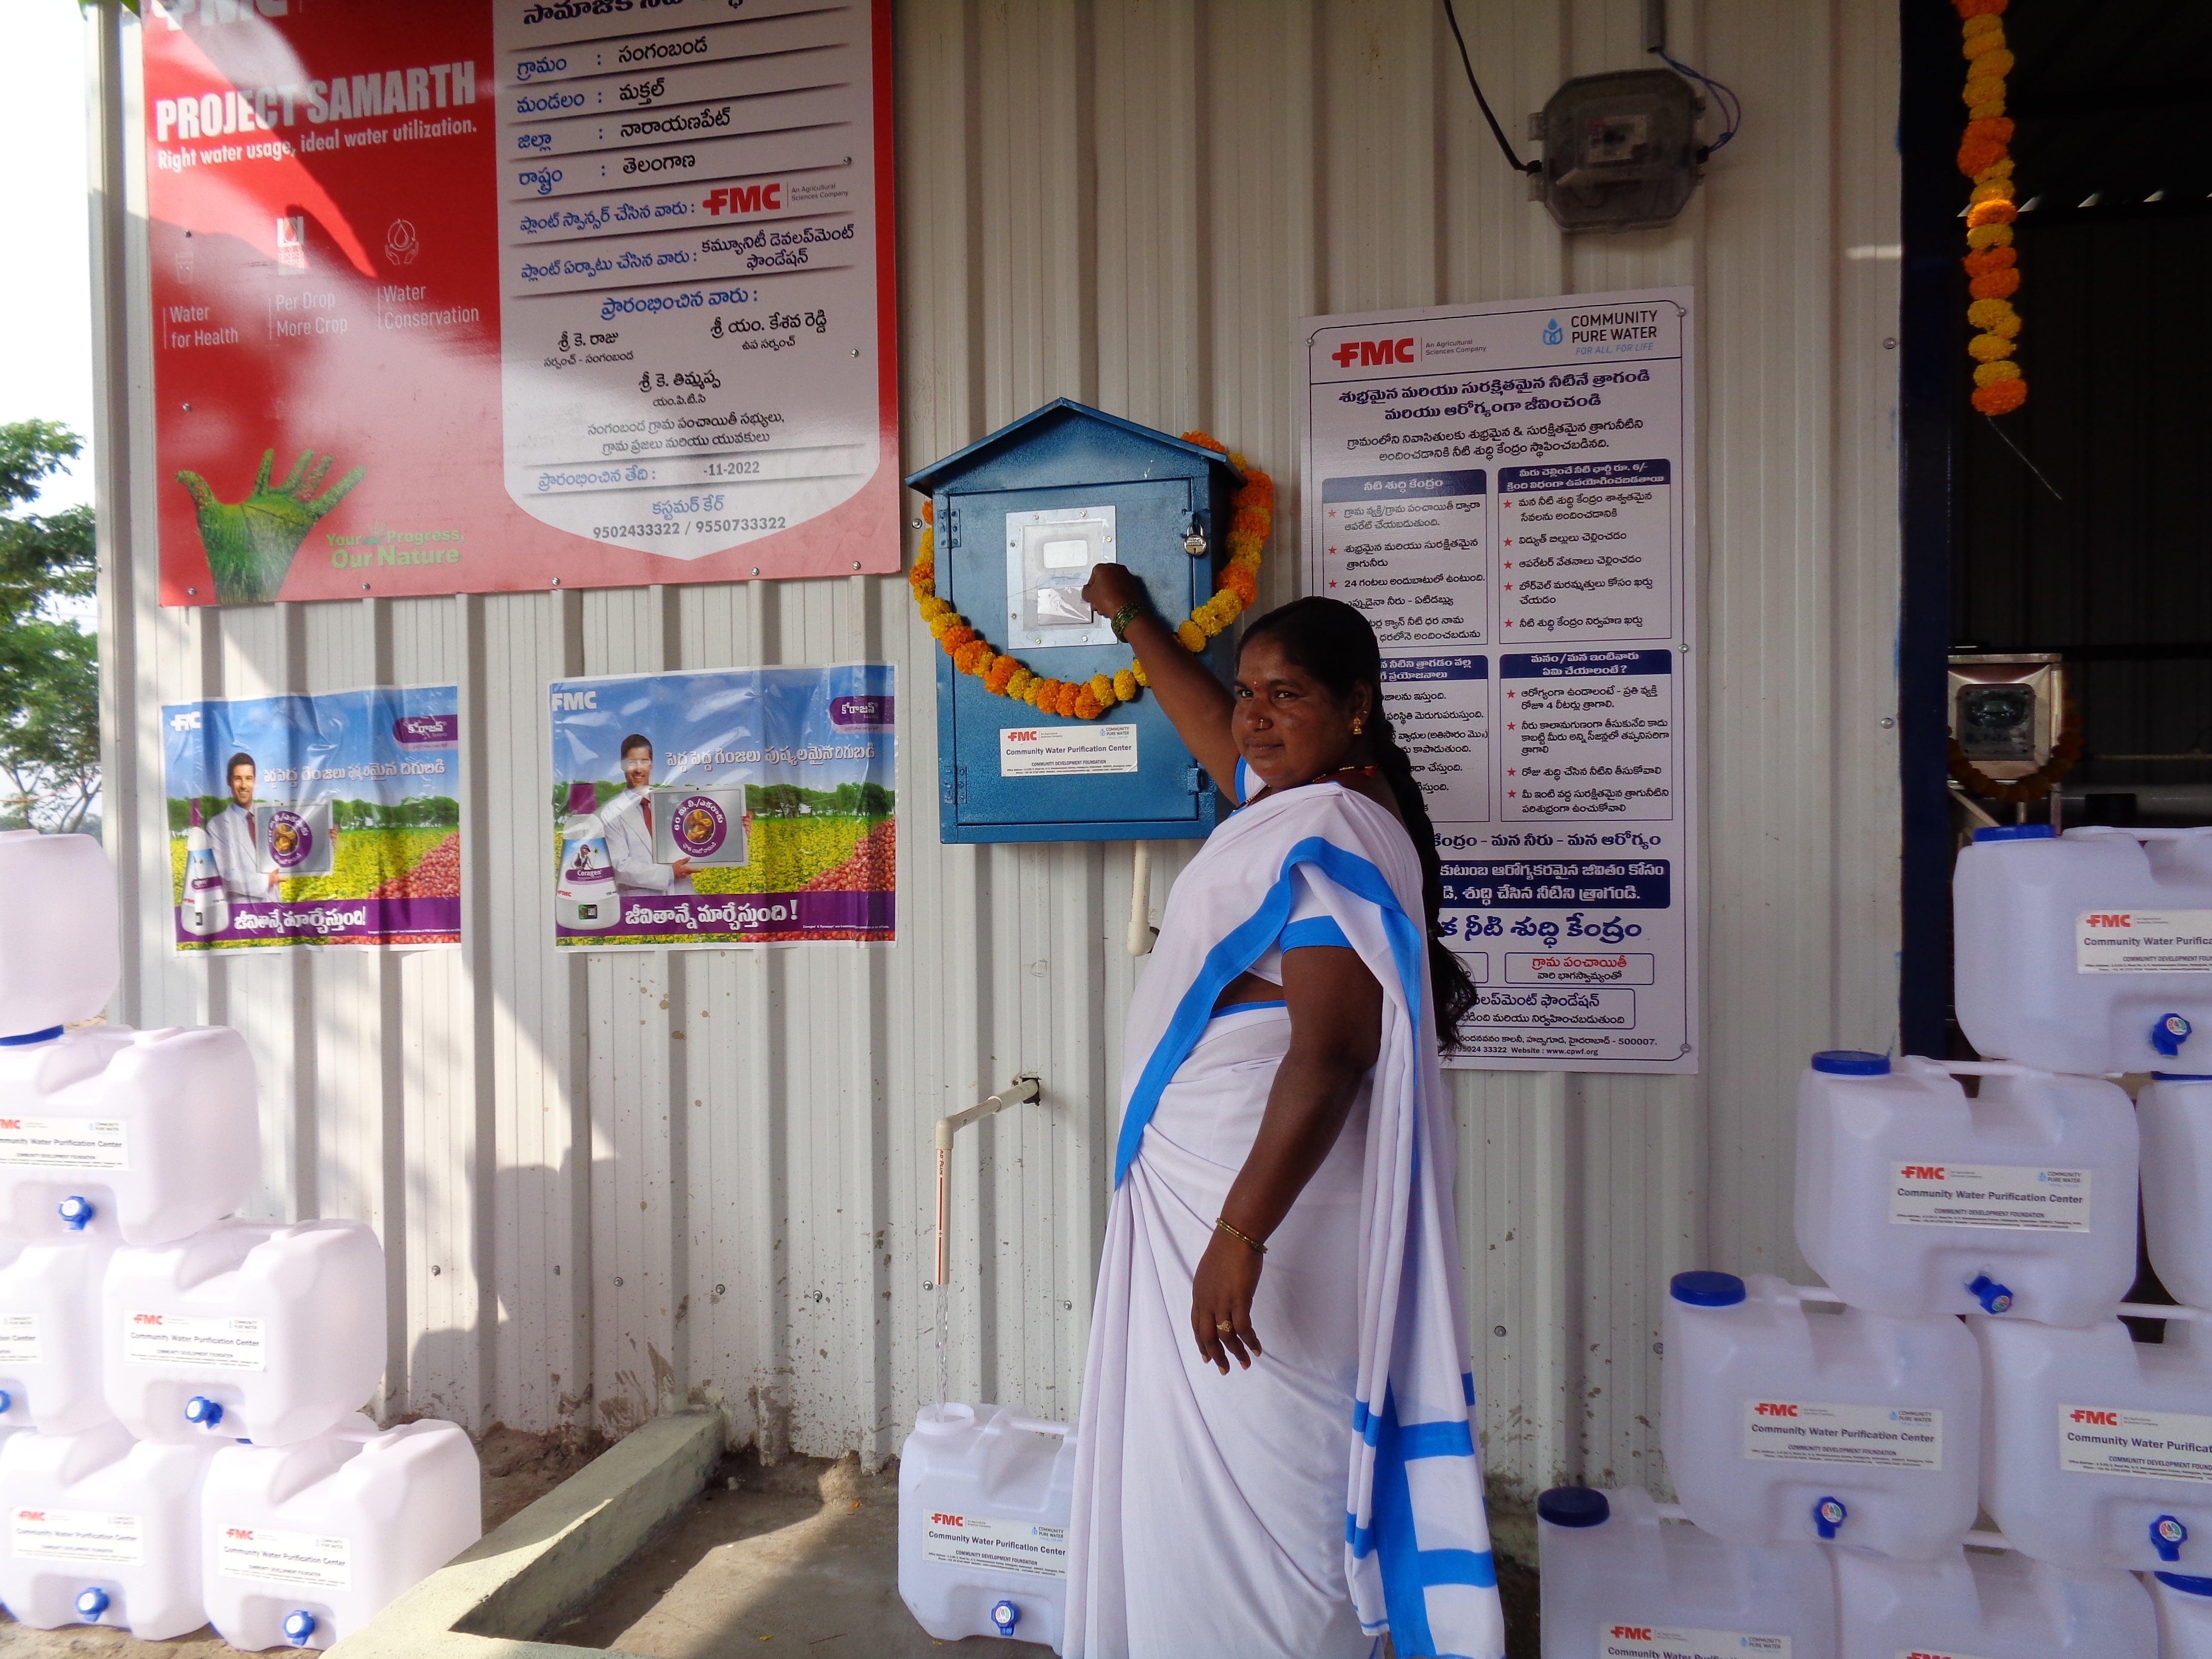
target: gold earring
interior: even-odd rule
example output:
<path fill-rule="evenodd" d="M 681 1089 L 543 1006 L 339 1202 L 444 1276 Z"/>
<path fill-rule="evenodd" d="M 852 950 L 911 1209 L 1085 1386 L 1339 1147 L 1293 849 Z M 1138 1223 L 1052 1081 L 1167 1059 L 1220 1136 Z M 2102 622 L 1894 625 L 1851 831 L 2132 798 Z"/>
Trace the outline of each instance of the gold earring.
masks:
<path fill-rule="evenodd" d="M 1362 735 L 1364 732 L 1364 719 L 1356 717 L 1352 724 L 1351 729 L 1352 735 L 1357 736 Z"/>

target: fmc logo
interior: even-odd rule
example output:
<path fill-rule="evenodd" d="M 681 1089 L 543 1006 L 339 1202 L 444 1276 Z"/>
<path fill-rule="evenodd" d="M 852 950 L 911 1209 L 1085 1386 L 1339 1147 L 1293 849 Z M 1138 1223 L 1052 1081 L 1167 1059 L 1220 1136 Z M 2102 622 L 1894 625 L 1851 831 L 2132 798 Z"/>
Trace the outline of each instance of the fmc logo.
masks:
<path fill-rule="evenodd" d="M 2079 1424 L 2117 1427 L 2118 1423 L 2117 1412 L 2081 1409 L 2076 1409 L 2070 1413 L 2070 1420 Z"/>
<path fill-rule="evenodd" d="M 225 1535 L 231 1538 L 252 1540 L 254 1536 L 253 1530 L 233 1527 L 225 1529 Z"/>
<path fill-rule="evenodd" d="M 596 690 L 574 692 L 556 691 L 551 694 L 554 712 L 577 710 L 596 710 Z"/>
<path fill-rule="evenodd" d="M 965 1527 L 965 1521 L 962 1516 L 937 1513 L 933 1513 L 930 1518 L 933 1524 L 957 1527 Z"/>
<path fill-rule="evenodd" d="M 1038 731 L 1032 729 L 1011 729 L 1001 733 L 1006 741 L 1019 743 L 1031 743 L 1038 740 Z"/>
<path fill-rule="evenodd" d="M 783 205 L 781 196 L 781 184 L 778 181 L 763 185 L 717 188 L 702 204 L 711 215 L 720 216 L 724 213 L 756 213 L 766 210 L 780 210 Z"/>
<path fill-rule="evenodd" d="M 1610 1636 L 1614 1639 L 1649 1642 L 1654 1639 L 1650 1627 L 1616 1626 L 1611 1629 Z"/>
<path fill-rule="evenodd" d="M 170 724 L 172 729 L 178 732 L 196 731 L 202 729 L 202 712 L 198 710 L 182 711 L 173 716 Z"/>
<path fill-rule="evenodd" d="M 158 1326 L 163 1324 L 163 1316 L 157 1314 L 137 1313 L 131 1316 L 132 1323 L 139 1325 Z"/>
<path fill-rule="evenodd" d="M 1947 1166 L 1924 1166 L 1907 1164 L 1902 1167 L 1901 1175 L 1903 1179 L 1941 1182 L 1947 1179 L 1946 1171 Z"/>
<path fill-rule="evenodd" d="M 1795 1404 L 1767 1402 L 1762 1401 L 1757 1403 L 1754 1407 L 1755 1414 L 1765 1416 L 1795 1419 L 1799 1415 L 1798 1407 Z"/>
<path fill-rule="evenodd" d="M 2131 913 L 2091 913 L 2087 919 L 2087 925 L 2093 927 L 2128 927 L 2131 926 Z"/>
<path fill-rule="evenodd" d="M 1415 362 L 1413 336 L 1392 340 L 1366 341 L 1347 341 L 1328 356 L 1340 367 L 1348 368 L 1356 365 L 1364 367 L 1384 366 L 1398 363 L 1410 364 Z"/>

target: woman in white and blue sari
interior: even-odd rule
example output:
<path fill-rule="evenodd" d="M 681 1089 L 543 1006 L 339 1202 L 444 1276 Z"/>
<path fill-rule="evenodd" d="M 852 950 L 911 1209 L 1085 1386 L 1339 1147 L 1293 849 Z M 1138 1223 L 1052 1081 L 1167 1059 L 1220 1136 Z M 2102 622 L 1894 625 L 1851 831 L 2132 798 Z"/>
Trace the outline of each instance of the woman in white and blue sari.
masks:
<path fill-rule="evenodd" d="M 1180 645 L 1124 566 L 1095 568 L 1085 595 L 1136 648 L 1155 696 L 1195 757 L 1240 805 L 1178 878 L 1127 1017 L 1121 1129 L 1080 1416 L 1065 1654 L 1071 1659 L 1369 1659 L 1388 1629 L 1399 1656 L 1498 1659 L 1504 1650 L 1462 1333 L 1453 1187 L 1455 1126 L 1437 1058 L 1475 994 L 1464 969 L 1436 939 L 1442 869 L 1419 787 L 1380 707 L 1380 651 L 1365 618 L 1340 601 L 1308 597 L 1261 617 L 1246 629 L 1232 691 Z"/>

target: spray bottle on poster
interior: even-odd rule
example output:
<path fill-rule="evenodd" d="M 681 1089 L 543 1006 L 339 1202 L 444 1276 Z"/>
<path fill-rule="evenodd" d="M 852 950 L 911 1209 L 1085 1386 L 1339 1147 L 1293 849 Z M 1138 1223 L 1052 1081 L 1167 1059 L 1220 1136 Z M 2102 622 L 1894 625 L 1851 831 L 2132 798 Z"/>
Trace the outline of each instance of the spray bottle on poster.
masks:
<path fill-rule="evenodd" d="M 196 799 L 192 803 L 187 837 L 183 899 L 179 906 L 179 927 L 187 933 L 200 937 L 222 933 L 230 926 L 228 898 L 209 836 L 203 824 L 200 805 Z"/>
<path fill-rule="evenodd" d="M 556 921 L 560 927 L 573 930 L 605 930 L 617 925 L 622 902 L 617 896 L 603 824 L 598 814 L 595 786 L 586 781 L 571 785 L 568 814 L 562 829 L 562 848 L 556 881 Z"/>

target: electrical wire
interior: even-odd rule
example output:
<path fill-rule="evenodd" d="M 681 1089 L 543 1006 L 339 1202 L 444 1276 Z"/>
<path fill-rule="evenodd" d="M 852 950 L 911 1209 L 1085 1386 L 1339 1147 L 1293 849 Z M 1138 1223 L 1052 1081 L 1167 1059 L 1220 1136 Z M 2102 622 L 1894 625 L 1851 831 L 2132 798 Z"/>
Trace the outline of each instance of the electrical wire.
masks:
<path fill-rule="evenodd" d="M 1475 77 L 1468 48 L 1452 0 L 1443 0 L 1443 6 L 1456 43 L 1471 89 L 1499 148 L 1514 171 L 1525 173 L 1540 173 L 1543 164 L 1538 161 L 1523 161 L 1516 154 L 1493 112 Z"/>
<path fill-rule="evenodd" d="M 1723 131 L 1705 151 L 1708 157 L 1727 145 L 1740 131 L 1743 118 L 1741 100 L 1732 89 L 1669 55 L 1662 47 L 1656 46 L 1647 49 L 1674 71 L 1710 90 L 1722 114 Z"/>

